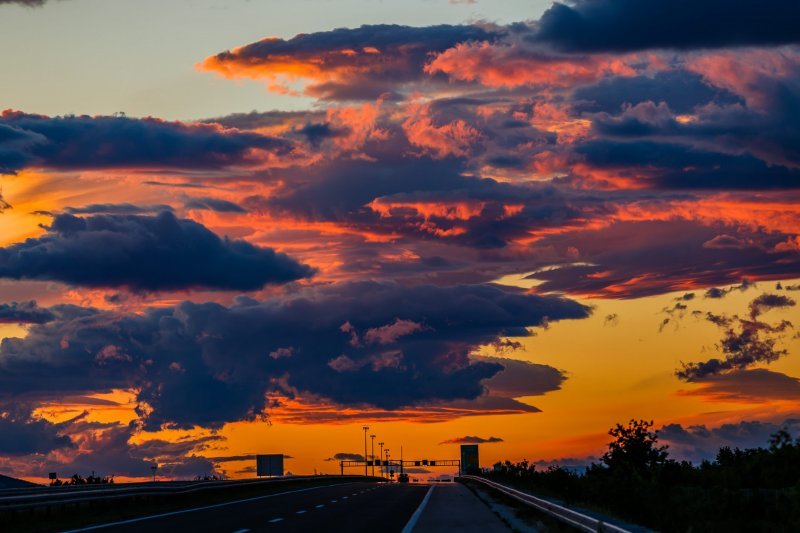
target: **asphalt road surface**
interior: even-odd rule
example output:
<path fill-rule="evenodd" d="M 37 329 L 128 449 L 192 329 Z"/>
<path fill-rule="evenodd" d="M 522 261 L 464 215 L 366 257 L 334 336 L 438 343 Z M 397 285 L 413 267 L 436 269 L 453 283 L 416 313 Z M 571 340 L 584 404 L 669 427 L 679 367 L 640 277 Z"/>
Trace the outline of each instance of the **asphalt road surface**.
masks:
<path fill-rule="evenodd" d="M 284 492 L 146 517 L 83 528 L 73 531 L 96 531 L 150 533 L 177 533 L 222 532 L 226 533 L 320 531 L 373 532 L 378 531 L 382 533 L 401 532 L 424 498 L 430 487 L 423 485 L 356 482 L 339 485 L 290 490 Z"/>

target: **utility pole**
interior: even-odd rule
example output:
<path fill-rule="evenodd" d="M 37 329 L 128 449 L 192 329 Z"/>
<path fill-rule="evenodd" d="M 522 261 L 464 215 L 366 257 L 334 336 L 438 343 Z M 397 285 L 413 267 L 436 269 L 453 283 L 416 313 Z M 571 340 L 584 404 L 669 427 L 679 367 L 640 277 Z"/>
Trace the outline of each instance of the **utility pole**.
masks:
<path fill-rule="evenodd" d="M 385 469 L 383 465 L 383 456 L 384 458 L 383 452 L 384 442 L 379 442 L 380 450 L 380 457 L 381 463 L 380 470 L 381 474 L 385 477 Z"/>
<path fill-rule="evenodd" d="M 363 426 L 364 434 L 364 453 L 365 477 L 368 476 L 367 457 L 367 433 L 369 429 L 369 426 Z"/>
<path fill-rule="evenodd" d="M 158 468 L 158 466 L 159 465 L 155 464 L 150 467 L 152 471 L 153 475 L 153 482 L 157 481 L 156 480 L 156 472 Z"/>
<path fill-rule="evenodd" d="M 370 457 L 372 461 L 372 477 L 376 476 L 375 475 L 374 460 L 375 462 L 374 449 L 374 440 L 376 436 L 375 434 L 371 434 L 370 436 L 371 442 L 371 453 Z"/>

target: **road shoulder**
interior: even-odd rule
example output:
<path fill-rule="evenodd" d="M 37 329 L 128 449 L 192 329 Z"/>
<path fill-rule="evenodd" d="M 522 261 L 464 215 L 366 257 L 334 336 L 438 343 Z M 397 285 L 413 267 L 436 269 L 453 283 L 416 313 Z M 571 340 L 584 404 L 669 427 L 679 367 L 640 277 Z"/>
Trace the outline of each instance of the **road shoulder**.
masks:
<path fill-rule="evenodd" d="M 460 483 L 450 483 L 437 485 L 424 509 L 423 509 L 413 530 L 414 533 L 429 533 L 445 531 L 458 531 L 462 533 L 507 533 L 512 530 L 497 516 L 474 494 Z"/>

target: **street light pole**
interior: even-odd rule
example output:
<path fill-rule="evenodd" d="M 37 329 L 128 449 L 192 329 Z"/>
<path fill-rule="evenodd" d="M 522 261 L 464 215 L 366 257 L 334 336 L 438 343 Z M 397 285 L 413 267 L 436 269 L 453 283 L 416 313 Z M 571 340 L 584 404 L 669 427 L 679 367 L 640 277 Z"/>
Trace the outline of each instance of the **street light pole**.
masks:
<path fill-rule="evenodd" d="M 371 455 L 370 455 L 372 462 L 372 477 L 376 476 L 375 475 L 374 463 L 375 459 L 374 454 L 374 440 L 376 436 L 376 435 L 372 434 L 370 435 L 371 443 Z"/>
<path fill-rule="evenodd" d="M 379 442 L 380 450 L 380 458 L 381 462 L 380 469 L 381 474 L 385 477 L 385 470 L 383 464 L 383 452 L 384 442 Z"/>
<path fill-rule="evenodd" d="M 365 473 L 365 477 L 368 476 L 367 457 L 367 433 L 369 429 L 369 426 L 363 426 L 364 434 L 364 457 Z"/>

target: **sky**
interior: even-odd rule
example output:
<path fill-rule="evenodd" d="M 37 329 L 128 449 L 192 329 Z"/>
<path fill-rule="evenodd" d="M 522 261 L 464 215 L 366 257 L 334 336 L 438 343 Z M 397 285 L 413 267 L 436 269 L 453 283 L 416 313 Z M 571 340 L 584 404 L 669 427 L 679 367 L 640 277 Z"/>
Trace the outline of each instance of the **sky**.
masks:
<path fill-rule="evenodd" d="M 364 425 L 397 459 L 457 459 L 459 443 L 480 443 L 483 466 L 505 459 L 574 466 L 599 460 L 613 425 L 633 419 L 652 420 L 673 457 L 695 461 L 714 457 L 719 446 L 760 447 L 780 427 L 800 433 L 800 337 L 795 329 L 800 282 L 800 57 L 799 7 L 784 1 L 576 0 L 558 4 L 545 1 L 188 0 L 128 2 L 113 0 L 0 0 L 0 86 L 0 473 L 43 481 L 49 472 L 113 475 L 119 480 L 147 479 L 155 462 L 163 478 L 252 477 L 256 453 L 285 453 L 291 473 L 338 473 L 339 459 L 364 456 Z"/>

